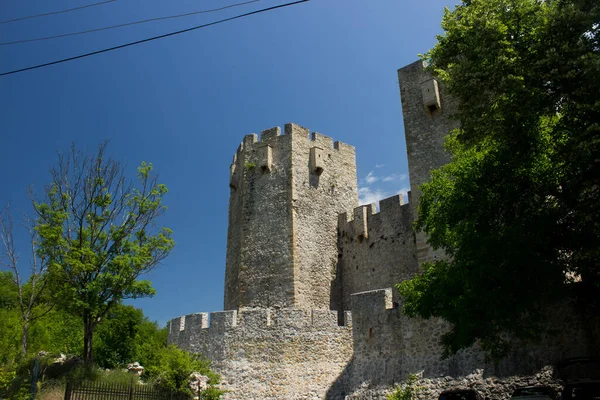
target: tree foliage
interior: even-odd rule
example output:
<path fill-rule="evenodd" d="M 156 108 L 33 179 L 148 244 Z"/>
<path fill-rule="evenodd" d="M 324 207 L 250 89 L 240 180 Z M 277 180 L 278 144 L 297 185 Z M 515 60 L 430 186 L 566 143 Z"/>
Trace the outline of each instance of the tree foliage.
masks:
<path fill-rule="evenodd" d="M 156 177 L 151 175 L 152 164 L 142 163 L 138 170 L 138 184 L 125 179 L 123 166 L 116 161 L 106 157 L 106 144 L 102 144 L 93 156 L 87 156 L 74 147 L 68 155 L 59 154 L 57 165 L 51 170 L 52 182 L 47 187 L 43 201 L 34 201 L 34 207 L 38 217 L 37 230 L 40 237 L 38 254 L 47 264 L 53 293 L 61 308 L 81 317 L 84 328 L 84 361 L 92 363 L 93 332 L 98 324 L 114 306 L 124 299 L 151 296 L 155 293 L 150 281 L 138 279 L 153 268 L 166 257 L 174 245 L 170 229 L 154 227 L 165 208 L 161 200 L 167 192 L 166 186 L 158 183 Z"/>
<path fill-rule="evenodd" d="M 576 299 L 590 316 L 599 316 L 600 262 L 600 62 L 600 2 L 584 0 L 465 0 L 452 11 L 446 9 L 442 24 L 444 32 L 428 55 L 431 70 L 445 83 L 448 92 L 459 101 L 456 117 L 462 125 L 448 136 L 446 145 L 453 162 L 433 172 L 431 181 L 423 185 L 417 227 L 427 232 L 432 247 L 444 249 L 449 258 L 425 264 L 423 274 L 397 286 L 405 300 L 405 312 L 410 315 L 442 317 L 451 323 L 452 329 L 443 339 L 447 356 L 479 340 L 493 358 L 503 357 L 514 339 L 536 340 L 544 332 L 544 310 L 566 299 Z"/>
<path fill-rule="evenodd" d="M 49 313 L 53 307 L 53 302 L 43 301 L 47 293 L 47 282 L 46 265 L 43 259 L 37 256 L 36 252 L 39 239 L 37 232 L 34 228 L 32 221 L 27 219 L 25 225 L 29 232 L 31 257 L 29 261 L 28 280 L 24 280 L 19 260 L 20 256 L 14 241 L 13 229 L 15 224 L 7 206 L 4 211 L 0 211 L 0 240 L 2 247 L 0 254 L 0 265 L 11 272 L 3 277 L 9 277 L 12 281 L 12 287 L 16 293 L 16 305 L 20 315 L 21 337 L 21 356 L 26 357 L 29 344 L 29 331 L 31 323 Z"/>

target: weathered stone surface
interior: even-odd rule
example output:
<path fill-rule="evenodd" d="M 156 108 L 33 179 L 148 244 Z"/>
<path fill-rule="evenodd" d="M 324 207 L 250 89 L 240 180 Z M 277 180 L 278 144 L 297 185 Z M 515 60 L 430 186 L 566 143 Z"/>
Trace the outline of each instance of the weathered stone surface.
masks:
<path fill-rule="evenodd" d="M 229 311 L 186 315 L 170 321 L 168 342 L 209 357 L 222 376 L 227 399 L 382 399 L 411 373 L 419 373 L 422 399 L 435 399 L 442 390 L 454 388 L 474 388 L 493 400 L 507 399 L 515 386 L 538 384 L 560 385 L 551 368 L 564 358 L 599 355 L 600 328 L 591 326 L 567 303 L 548 312 L 547 323 L 560 334 L 546 337 L 537 345 L 517 343 L 509 357 L 496 365 L 488 363 L 478 345 L 443 360 L 440 340 L 450 327 L 440 319 L 410 319 L 400 313 L 400 300 L 395 290 L 386 289 L 418 273 L 420 263 L 445 256 L 442 251 L 431 251 L 423 234 L 412 231 L 420 193 L 417 187 L 430 179 L 430 171 L 450 160 L 443 148 L 444 135 L 458 125 L 448 117 L 456 107 L 438 82 L 424 70 L 420 61 L 399 70 L 411 186 L 407 205 L 399 195 L 380 201 L 378 213 L 375 205 L 357 206 L 358 199 L 354 148 L 294 124 L 286 124 L 284 134 L 276 127 L 255 135 L 247 135 L 236 153 L 230 171 L 231 188 L 225 286 L 225 309 Z"/>
<path fill-rule="evenodd" d="M 177 344 L 181 348 L 206 355 L 212 362 L 212 367 L 223 376 L 222 388 L 231 391 L 225 395 L 225 399 L 319 399 L 334 384 L 352 357 L 352 333 L 350 327 L 338 325 L 337 314 L 326 310 L 315 310 L 311 312 L 294 309 L 273 310 L 265 309 L 242 310 L 228 314 L 235 317 L 236 322 L 223 329 L 221 321 L 213 321 L 212 316 L 209 327 L 169 331 L 169 342 Z M 171 321 L 170 327 L 178 326 L 178 318 Z"/>
<path fill-rule="evenodd" d="M 225 286 L 225 309 L 245 307 L 284 308 L 330 308 L 332 284 L 335 280 L 338 250 L 336 229 L 338 214 L 354 209 L 358 203 L 355 155 L 354 148 L 317 133 L 310 134 L 309 130 L 294 124 L 286 124 L 284 136 L 277 127 L 262 132 L 260 141 L 256 135 L 247 135 L 236 154 L 230 172 L 230 204 Z"/>
<path fill-rule="evenodd" d="M 413 216 L 417 216 L 417 208 L 420 195 L 419 186 L 430 180 L 430 171 L 438 168 L 450 161 L 450 155 L 444 151 L 444 142 L 446 134 L 459 126 L 457 121 L 449 118 L 454 112 L 456 108 L 454 100 L 445 94 L 445 87 L 441 84 L 437 85 L 441 109 L 429 110 L 424 103 L 422 87 L 423 83 L 431 81 L 434 77 L 423 69 L 423 61 L 417 61 L 398 70 L 398 77 L 400 88 L 410 182 L 411 192 L 410 204 L 412 209 Z M 416 233 L 416 255 L 420 263 L 445 256 L 442 251 L 432 251 L 427 242 L 426 236 L 422 233 Z"/>

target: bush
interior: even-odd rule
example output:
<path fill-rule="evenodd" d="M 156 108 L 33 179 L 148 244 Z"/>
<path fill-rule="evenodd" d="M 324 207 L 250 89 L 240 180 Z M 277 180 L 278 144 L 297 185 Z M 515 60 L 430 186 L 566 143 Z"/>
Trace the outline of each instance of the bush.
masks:
<path fill-rule="evenodd" d="M 387 395 L 387 400 L 413 400 L 417 398 L 417 394 L 422 390 L 422 387 L 416 385 L 418 381 L 418 376 L 415 374 L 409 374 L 407 380 L 402 384 L 398 385 L 392 393 Z"/>
<path fill-rule="evenodd" d="M 216 400 L 220 398 L 224 392 L 215 386 L 219 383 L 220 379 L 219 375 L 210 370 L 210 362 L 197 355 L 193 355 L 176 347 L 174 344 L 162 349 L 162 350 L 157 364 L 148 367 L 146 371 L 148 379 L 150 378 L 155 387 L 177 393 L 191 395 L 193 394 L 189 386 L 190 380 L 190 376 L 193 372 L 197 372 L 208 377 L 209 388 L 200 393 L 200 399 Z"/>

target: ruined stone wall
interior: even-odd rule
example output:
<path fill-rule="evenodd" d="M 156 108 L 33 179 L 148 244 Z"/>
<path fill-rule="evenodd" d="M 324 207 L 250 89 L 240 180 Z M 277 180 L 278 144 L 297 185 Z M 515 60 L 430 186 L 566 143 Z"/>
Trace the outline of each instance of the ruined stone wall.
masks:
<path fill-rule="evenodd" d="M 452 130 L 459 126 L 458 122 L 449 118 L 455 110 L 455 104 L 452 98 L 446 95 L 443 85 L 430 74 L 424 70 L 423 61 L 417 61 L 398 70 L 407 154 L 412 198 L 410 202 L 415 219 L 416 217 L 420 193 L 419 186 L 430 180 L 430 171 L 436 169 L 449 162 L 450 157 L 444 150 L 444 138 Z M 445 256 L 439 251 L 433 252 L 426 243 L 426 236 L 419 232 L 416 236 L 417 243 L 417 255 L 419 263 Z"/>
<path fill-rule="evenodd" d="M 347 214 L 341 214 L 339 218 L 338 235 L 339 254 L 338 259 L 342 285 L 342 309 L 350 310 L 352 306 L 350 300 L 351 294 L 392 286 L 404 280 L 412 278 L 416 274 L 418 267 L 415 246 L 415 236 L 412 226 L 412 214 L 409 204 L 403 204 L 402 194 L 379 201 L 380 212 L 376 212 L 376 204 L 362 206 L 355 208 L 350 222 Z M 393 291 L 393 302 L 399 302 L 397 291 Z"/>
<path fill-rule="evenodd" d="M 409 373 L 418 373 L 422 379 L 420 383 L 425 389 L 419 396 L 423 399 L 433 399 L 443 390 L 455 388 L 475 388 L 483 395 L 497 400 L 509 398 L 515 386 L 533 384 L 549 384 L 560 387 L 552 370 L 553 366 L 565 358 L 590 356 L 598 353 L 597 344 L 585 321 L 567 305 L 550 310 L 547 317 L 549 325 L 559 331 L 559 335 L 546 337 L 539 345 L 516 345 L 508 357 L 496 365 L 486 362 L 483 351 L 476 345 L 444 360 L 440 359 L 443 351 L 439 339 L 450 327 L 440 319 L 411 319 L 401 314 L 400 308 L 393 306 L 391 289 L 382 289 L 353 295 L 353 340 L 354 356 L 338 383 L 348 393 L 352 393 L 351 399 L 384 399 L 385 393 L 389 393 L 393 385 L 406 379 Z"/>
<path fill-rule="evenodd" d="M 332 286 L 335 280 L 337 257 L 337 239 L 336 230 L 339 213 L 351 210 L 358 205 L 358 198 L 354 147 L 338 142 L 318 133 L 310 134 L 309 130 L 294 124 L 286 124 L 284 136 L 277 127 L 262 132 L 259 141 L 257 135 L 247 135 L 237 151 L 230 173 L 230 203 L 225 285 L 225 309 L 236 309 L 240 307 L 310 308 L 327 308 L 331 306 Z"/>
<path fill-rule="evenodd" d="M 292 174 L 293 178 L 292 197 L 292 210 L 294 222 L 296 282 L 296 307 L 308 309 L 315 308 L 341 309 L 335 291 L 336 268 L 338 259 L 337 236 L 338 214 L 350 211 L 358 205 L 358 197 L 355 152 L 354 147 L 335 141 L 328 137 L 315 132 L 309 137 L 309 130 L 293 125 L 289 129 L 296 129 L 299 133 L 292 138 Z"/>
<path fill-rule="evenodd" d="M 169 324 L 169 343 L 177 344 L 181 348 L 208 356 L 212 363 L 212 368 L 223 376 L 222 388 L 229 391 L 224 399 L 320 399 L 333 386 L 352 357 L 351 318 L 346 317 L 346 325 L 339 326 L 336 312 L 327 310 L 265 309 L 242 309 L 209 314 L 199 313 L 173 319 Z M 331 397 L 343 399 L 342 393 L 334 392 Z"/>

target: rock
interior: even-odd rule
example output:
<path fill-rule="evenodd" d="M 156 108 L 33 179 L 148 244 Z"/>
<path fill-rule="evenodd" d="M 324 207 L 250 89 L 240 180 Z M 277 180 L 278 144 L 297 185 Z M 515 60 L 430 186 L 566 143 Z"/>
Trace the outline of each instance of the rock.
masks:
<path fill-rule="evenodd" d="M 133 362 L 135 363 L 128 364 L 127 369 L 128 372 L 141 376 L 143 373 L 145 369 L 144 367 L 139 364 L 139 362 Z"/>
<path fill-rule="evenodd" d="M 197 372 L 192 372 L 190 375 L 190 379 L 189 386 L 195 395 L 196 394 L 207 389 L 208 388 L 208 384 L 209 378 Z"/>

